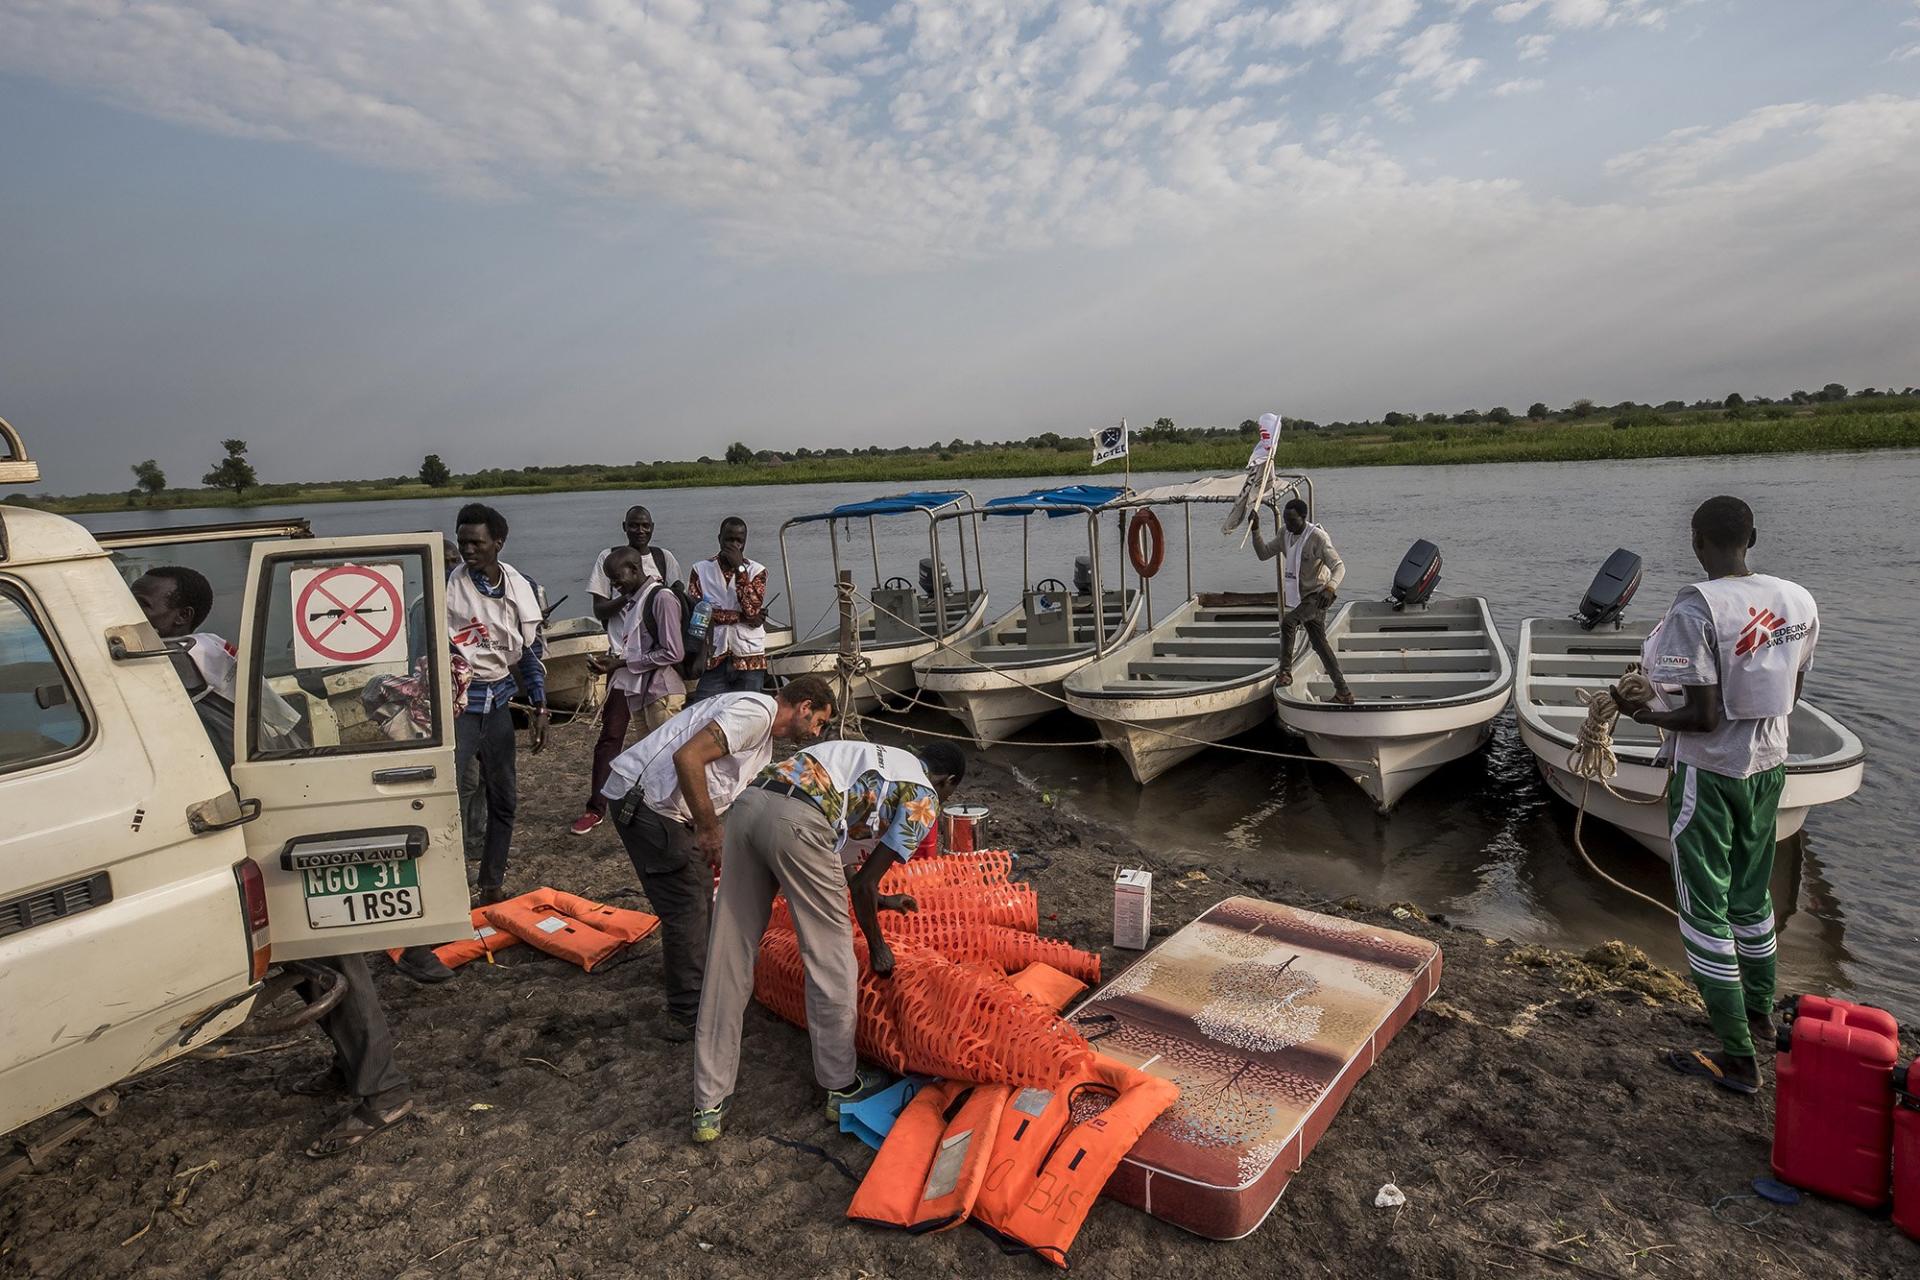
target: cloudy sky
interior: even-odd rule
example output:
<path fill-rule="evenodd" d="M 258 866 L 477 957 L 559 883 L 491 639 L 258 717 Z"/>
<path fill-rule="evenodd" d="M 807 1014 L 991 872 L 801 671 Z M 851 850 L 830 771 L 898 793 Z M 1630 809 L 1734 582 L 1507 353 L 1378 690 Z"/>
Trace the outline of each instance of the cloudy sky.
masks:
<path fill-rule="evenodd" d="M 0 40 L 0 413 L 27 430 L 55 491 L 121 487 L 144 456 L 191 484 L 228 434 L 248 438 L 264 479 L 406 473 L 433 450 L 457 468 L 717 455 L 732 438 L 771 448 L 1075 432 L 1118 417 L 1230 423 L 1268 409 L 1325 420 L 1415 409 L 1649 398 L 1920 381 L 1920 4 L 1913 0 L 1010 0 L 724 0 L 146 0 L 3 0 Z"/>

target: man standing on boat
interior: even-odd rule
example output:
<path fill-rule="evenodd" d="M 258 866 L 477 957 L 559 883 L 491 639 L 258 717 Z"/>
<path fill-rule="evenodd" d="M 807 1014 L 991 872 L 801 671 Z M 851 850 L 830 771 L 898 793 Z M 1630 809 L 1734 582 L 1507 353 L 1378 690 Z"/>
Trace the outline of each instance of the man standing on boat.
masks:
<path fill-rule="evenodd" d="M 451 646 L 473 672 L 464 706 L 455 723 L 456 775 L 465 783 L 469 761 L 479 760 L 478 784 L 486 796 L 487 830 L 478 873 L 476 900 L 481 906 L 505 900 L 504 879 L 517 809 L 516 739 L 509 701 L 518 692 L 529 705 L 529 747 L 537 754 L 545 745 L 548 716 L 544 684 L 542 615 L 536 586 L 519 571 L 499 559 L 509 531 L 504 515 L 487 505 L 474 503 L 464 506 L 457 515 L 456 539 L 463 564 L 449 571 L 446 604 Z"/>
<path fill-rule="evenodd" d="M 589 575 L 588 586 L 594 616 L 613 634 L 621 613 L 648 582 L 670 584 L 683 581 L 680 564 L 670 551 L 652 544 L 654 521 L 649 508 L 637 504 L 626 511 L 622 527 L 627 541 L 599 551 Z M 593 751 L 589 795 L 582 813 L 568 829 L 572 836 L 588 836 L 604 818 L 606 809 L 601 790 L 607 781 L 609 762 L 622 751 L 632 722 L 627 698 L 616 695 L 612 687 L 619 679 L 616 668 L 601 713 L 600 732 Z M 609 571 L 609 560 L 622 551 L 631 551 L 638 556 L 640 585 L 632 592 L 620 592 Z"/>
<path fill-rule="evenodd" d="M 696 1032 L 693 1141 L 711 1142 L 720 1136 L 737 1080 L 743 1017 L 752 994 L 755 962 L 776 891 L 787 897 L 805 974 L 807 1022 L 816 1080 L 826 1091 L 826 1112 L 837 1120 L 840 1107 L 883 1087 L 888 1078 L 858 1068 L 856 1046 L 858 971 L 847 905 L 867 941 L 870 970 L 880 979 L 891 976 L 894 959 L 878 928 L 879 886 L 886 869 L 913 856 L 966 771 L 966 758 L 950 744 L 937 742 L 913 751 L 863 742 L 831 741 L 809 747 L 763 770 L 730 810 Z"/>
<path fill-rule="evenodd" d="M 1345 680 L 1325 630 L 1325 619 L 1344 577 L 1344 564 L 1325 529 L 1309 521 L 1307 504 L 1297 497 L 1284 505 L 1282 536 L 1278 544 L 1268 544 L 1261 533 L 1257 508 L 1249 517 L 1255 550 L 1262 562 L 1283 556 L 1282 657 L 1278 685 L 1291 686 L 1296 633 L 1303 628 L 1334 686 L 1333 701 L 1351 706 L 1355 699 Z"/>
<path fill-rule="evenodd" d="M 688 592 L 697 607 L 702 601 L 710 608 L 707 669 L 689 696 L 690 705 L 723 692 L 760 691 L 768 680 L 764 629 L 767 567 L 746 557 L 748 526 L 742 518 L 730 515 L 720 525 L 718 554 L 694 565 Z"/>
<path fill-rule="evenodd" d="M 809 675 L 787 682 L 776 697 L 762 692 L 720 694 L 672 717 L 614 760 L 604 794 L 613 807 L 614 824 L 663 928 L 661 952 L 666 1010 L 654 1033 L 674 1044 L 690 1041 L 701 998 L 709 929 L 709 906 L 722 848 L 722 816 L 771 759 L 773 741 L 805 742 L 816 738 L 837 709 L 834 692 L 824 677 Z"/>
<path fill-rule="evenodd" d="M 1757 540 L 1752 512 L 1741 499 L 1721 495 L 1702 504 L 1692 516 L 1692 546 L 1708 580 L 1683 588 L 1641 649 L 1646 680 L 1624 680 L 1614 698 L 1635 721 L 1666 731 L 1660 758 L 1672 761 L 1667 800 L 1680 927 L 1689 965 L 1721 1044 L 1719 1050 L 1667 1050 L 1664 1060 L 1675 1069 L 1747 1095 L 1759 1089 L 1756 1046 L 1774 1039 L 1775 923 L 1769 889 L 1775 850 L 1776 817 L 1785 779 L 1789 716 L 1799 699 L 1818 634 L 1817 607 L 1809 591 L 1787 580 L 1750 571 L 1745 557 Z"/>

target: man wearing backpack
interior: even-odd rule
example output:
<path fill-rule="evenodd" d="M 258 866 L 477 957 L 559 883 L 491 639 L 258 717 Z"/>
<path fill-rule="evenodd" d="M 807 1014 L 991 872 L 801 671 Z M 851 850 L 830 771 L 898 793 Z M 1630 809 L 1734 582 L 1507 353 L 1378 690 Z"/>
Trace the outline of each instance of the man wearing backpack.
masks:
<path fill-rule="evenodd" d="M 597 671 L 615 670 L 621 647 L 620 637 L 615 635 L 616 622 L 644 585 L 654 582 L 673 584 L 681 581 L 681 567 L 671 552 L 652 544 L 654 520 L 647 507 L 635 505 L 626 511 L 623 526 L 627 542 L 600 550 L 589 575 L 588 586 L 594 616 L 607 627 L 615 660 L 609 665 L 596 665 Z M 611 685 L 601 713 L 599 736 L 594 747 L 590 794 L 581 815 L 573 823 L 568 832 L 576 837 L 589 835 L 605 817 L 605 803 L 598 791 L 607 779 L 608 763 L 624 748 L 631 721 L 628 696 L 617 696 Z M 635 554 L 639 568 L 631 590 L 622 591 L 613 580 L 610 566 L 615 557 L 626 551 Z"/>
<path fill-rule="evenodd" d="M 612 548 L 605 561 L 605 577 L 620 607 L 605 620 L 612 649 L 588 659 L 592 671 L 610 675 L 601 733 L 594 747 L 591 780 L 593 791 L 581 816 L 571 825 L 570 834 L 582 837 L 595 829 L 604 818 L 608 801 L 602 794 L 614 760 L 623 749 L 626 728 L 636 716 L 643 724 L 643 735 L 656 729 L 684 707 L 687 684 L 680 669 L 688 657 L 683 635 L 685 613 L 679 585 L 645 577 L 646 558 L 630 547 Z M 618 733 L 609 731 L 618 720 Z"/>

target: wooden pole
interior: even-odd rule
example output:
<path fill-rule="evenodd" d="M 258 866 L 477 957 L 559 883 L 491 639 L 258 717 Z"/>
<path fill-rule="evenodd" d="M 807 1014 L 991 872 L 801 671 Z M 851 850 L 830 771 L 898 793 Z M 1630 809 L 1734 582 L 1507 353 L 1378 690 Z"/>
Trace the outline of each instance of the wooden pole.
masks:
<path fill-rule="evenodd" d="M 854 682 L 860 666 L 859 633 L 852 571 L 841 568 L 837 575 L 836 586 L 839 614 L 838 698 L 839 702 L 838 717 L 839 735 L 842 739 L 857 738 L 861 735 L 858 718 L 854 711 Z"/>

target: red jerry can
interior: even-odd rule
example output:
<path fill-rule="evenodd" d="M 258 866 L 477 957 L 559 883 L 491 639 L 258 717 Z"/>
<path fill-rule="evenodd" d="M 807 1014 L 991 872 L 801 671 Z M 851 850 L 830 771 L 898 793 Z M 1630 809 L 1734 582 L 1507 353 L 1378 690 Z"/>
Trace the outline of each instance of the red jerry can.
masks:
<path fill-rule="evenodd" d="M 1881 1207 L 1888 1201 L 1893 1128 L 1894 1074 L 1899 1051 L 1896 1019 L 1881 1009 L 1807 994 L 1796 1001 L 1777 1061 L 1775 1128 L 1771 1163 L 1776 1176 L 1793 1186 L 1870 1209 Z"/>
<path fill-rule="evenodd" d="M 1896 1107 L 1894 1119 L 1893 1192 L 1895 1225 L 1908 1236 L 1920 1241 L 1920 1058 L 1907 1066 L 1903 1087 L 1896 1089 Z"/>

